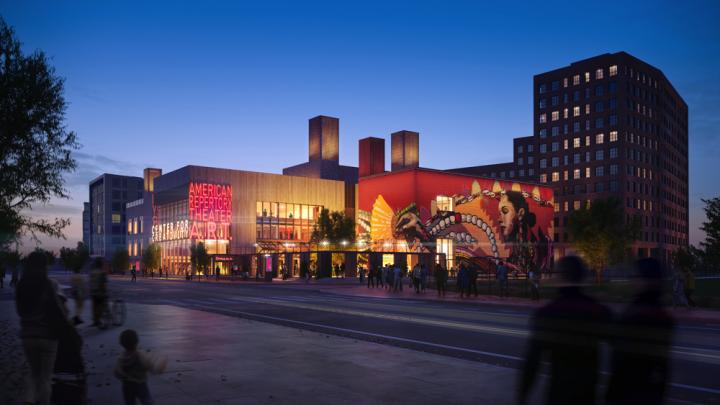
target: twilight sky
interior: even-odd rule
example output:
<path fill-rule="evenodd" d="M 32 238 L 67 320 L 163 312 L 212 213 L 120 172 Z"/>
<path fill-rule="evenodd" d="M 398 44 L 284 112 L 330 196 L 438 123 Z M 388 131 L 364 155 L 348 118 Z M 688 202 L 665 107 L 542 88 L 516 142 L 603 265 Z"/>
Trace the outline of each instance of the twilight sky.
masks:
<path fill-rule="evenodd" d="M 81 203 L 87 200 L 87 182 L 104 171 L 139 176 L 143 167 L 161 167 L 165 172 L 190 164 L 273 172 L 307 160 L 307 119 L 320 113 L 341 118 L 341 163 L 357 165 L 357 140 L 367 136 L 386 137 L 400 128 L 421 132 L 421 166 L 442 169 L 512 160 L 512 137 L 532 135 L 532 75 L 606 52 L 626 51 L 662 70 L 689 105 L 691 244 L 704 238 L 698 228 L 704 217 L 700 199 L 720 195 L 715 164 L 720 153 L 720 8 L 720 1 L 667 2 L 553 2 L 483 5 L 478 2 L 355 2 L 264 2 L 250 3 L 211 1 L 182 2 L 0 1 L 0 14 L 15 30 L 27 53 L 40 48 L 47 53 L 60 76 L 66 77 L 67 127 L 77 132 L 83 147 L 77 154 L 78 170 L 66 178 L 72 198 L 34 209 L 36 216 L 68 216 L 73 220 L 65 241 L 43 239 L 43 246 L 54 249 L 81 240 Z M 35 245 L 26 240 L 24 250 Z"/>

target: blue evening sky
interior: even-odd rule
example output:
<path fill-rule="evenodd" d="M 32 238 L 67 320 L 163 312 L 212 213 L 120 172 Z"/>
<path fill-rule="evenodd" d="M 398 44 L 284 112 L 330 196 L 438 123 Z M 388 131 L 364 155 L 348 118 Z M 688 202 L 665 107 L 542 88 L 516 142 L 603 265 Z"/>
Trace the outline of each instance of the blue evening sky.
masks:
<path fill-rule="evenodd" d="M 0 1 L 0 14 L 16 31 L 27 52 L 40 49 L 49 55 L 58 74 L 66 78 L 67 127 L 77 132 L 83 146 L 77 155 L 79 170 L 67 178 L 72 197 L 35 210 L 37 216 L 69 215 L 73 220 L 66 242 L 44 242 L 51 248 L 81 240 L 81 207 L 87 196 L 87 181 L 104 171 L 141 176 L 141 168 L 151 166 L 170 171 L 187 164 L 195 164 L 273 172 L 307 160 L 307 119 L 320 113 L 341 118 L 341 163 L 357 164 L 357 139 L 369 136 L 386 137 L 400 128 L 421 132 L 421 166 L 440 169 L 512 160 L 512 137 L 532 135 L 532 76 L 600 53 L 626 51 L 661 69 L 688 103 L 690 111 L 690 171 L 691 243 L 696 243 L 703 237 L 697 229 L 703 218 L 700 199 L 720 195 L 715 163 L 720 150 L 720 3 L 716 1 L 668 2 L 499 2 L 485 5 L 481 2 L 261 2 L 253 3 L 210 1 L 184 2 Z"/>

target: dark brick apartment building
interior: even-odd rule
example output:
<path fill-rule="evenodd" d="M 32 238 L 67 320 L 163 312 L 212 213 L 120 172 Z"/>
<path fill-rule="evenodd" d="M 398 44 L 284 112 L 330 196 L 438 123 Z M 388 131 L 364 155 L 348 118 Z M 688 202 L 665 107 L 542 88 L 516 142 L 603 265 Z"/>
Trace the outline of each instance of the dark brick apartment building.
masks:
<path fill-rule="evenodd" d="M 570 212 L 598 198 L 616 196 L 624 202 L 627 221 L 637 215 L 642 223 L 641 237 L 633 246 L 633 254 L 668 259 L 671 251 L 688 244 L 688 111 L 687 104 L 660 70 L 624 52 L 598 56 L 573 63 L 568 66 L 536 75 L 533 81 L 533 135 L 514 139 L 513 162 L 455 169 L 451 171 L 491 177 L 536 182 L 553 186 L 555 198 L 554 238 L 557 253 L 563 255 L 568 248 L 567 222 Z"/>

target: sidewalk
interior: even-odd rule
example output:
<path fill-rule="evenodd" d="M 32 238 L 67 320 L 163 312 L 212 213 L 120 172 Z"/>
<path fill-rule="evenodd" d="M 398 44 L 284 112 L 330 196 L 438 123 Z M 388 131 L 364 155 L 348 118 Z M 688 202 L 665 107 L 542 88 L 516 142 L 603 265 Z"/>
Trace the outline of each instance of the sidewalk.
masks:
<path fill-rule="evenodd" d="M 517 370 L 346 338 L 327 335 L 231 317 L 169 306 L 128 304 L 128 319 L 124 327 L 101 331 L 87 327 L 80 328 L 85 344 L 84 353 L 89 374 L 88 389 L 92 404 L 114 405 L 122 403 L 120 384 L 111 374 L 115 359 L 121 349 L 116 339 L 123 328 L 134 328 L 139 332 L 141 349 L 154 356 L 167 356 L 169 367 L 164 374 L 150 377 L 150 387 L 157 404 L 262 404 L 415 403 L 427 404 L 446 403 L 488 403 L 501 404 L 513 402 Z M 16 329 L 3 332 L 17 335 L 17 322 L 12 302 L 0 302 L 1 322 Z M 12 368 L 1 372 L 16 381 L 20 366 L 4 363 Z M 20 342 L 15 337 L 16 352 Z"/>

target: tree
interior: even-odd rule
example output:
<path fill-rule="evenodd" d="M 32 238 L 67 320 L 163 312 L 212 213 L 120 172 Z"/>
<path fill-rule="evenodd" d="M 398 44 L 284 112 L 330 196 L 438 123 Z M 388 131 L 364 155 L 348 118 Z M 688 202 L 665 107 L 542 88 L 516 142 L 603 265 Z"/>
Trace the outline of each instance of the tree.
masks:
<path fill-rule="evenodd" d="M 193 275 L 197 269 L 198 270 L 206 271 L 210 264 L 210 258 L 203 242 L 198 242 L 195 244 L 190 246 L 191 260 L 191 264 L 193 271 Z"/>
<path fill-rule="evenodd" d="M 699 243 L 704 251 L 704 265 L 715 268 L 720 265 L 720 197 L 716 197 L 711 199 L 701 199 L 705 205 L 704 209 L 706 216 L 706 221 L 702 223 L 700 228 L 705 234 L 705 240 Z"/>
<path fill-rule="evenodd" d="M 147 246 L 142 255 L 142 263 L 145 269 L 152 271 L 159 268 L 161 263 L 161 250 L 159 245 L 155 243 L 151 243 L 151 244 Z"/>
<path fill-rule="evenodd" d="M 80 271 L 89 259 L 89 252 L 86 246 L 82 242 L 78 242 L 76 249 L 64 247 L 60 249 L 60 263 L 67 269 L 73 271 Z"/>
<path fill-rule="evenodd" d="M 680 270 L 692 270 L 695 266 L 698 261 L 697 249 L 692 246 L 686 247 L 681 245 L 674 253 L 673 251 L 672 260 L 673 264 Z"/>
<path fill-rule="evenodd" d="M 111 265 L 113 272 L 120 272 L 124 273 L 129 267 L 129 255 L 126 249 L 120 248 L 114 252 L 112 259 Z"/>
<path fill-rule="evenodd" d="M 314 226 L 311 236 L 311 241 L 315 243 L 326 241 L 332 244 L 338 244 L 344 242 L 353 242 L 355 238 L 355 222 L 353 218 L 349 217 L 342 212 L 338 211 L 331 212 L 327 209 L 322 209 Z"/>
<path fill-rule="evenodd" d="M 64 80 L 56 75 L 43 52 L 37 51 L 29 55 L 24 55 L 13 29 L 0 17 L 0 247 L 6 247 L 28 232 L 37 240 L 37 234 L 45 234 L 55 237 L 64 237 L 62 231 L 69 223 L 68 218 L 56 218 L 52 221 L 32 217 L 22 212 L 34 205 L 47 203 L 53 198 L 68 198 L 64 185 L 63 174 L 75 169 L 76 163 L 70 152 L 79 147 L 75 133 L 67 130 L 64 125 L 66 102 L 63 95 Z"/>
<path fill-rule="evenodd" d="M 604 199 L 598 199 L 588 206 L 572 212 L 569 218 L 569 228 L 573 247 L 580 252 L 590 267 L 595 273 L 597 282 L 601 280 L 603 271 L 608 265 L 617 263 L 625 259 L 626 254 L 632 243 L 639 237 L 640 229 L 640 221 L 638 217 L 633 217 L 627 223 L 621 200 L 614 197 Z"/>

